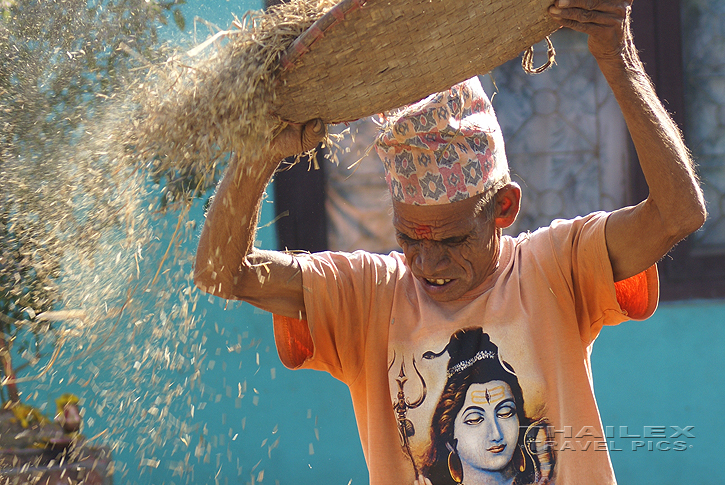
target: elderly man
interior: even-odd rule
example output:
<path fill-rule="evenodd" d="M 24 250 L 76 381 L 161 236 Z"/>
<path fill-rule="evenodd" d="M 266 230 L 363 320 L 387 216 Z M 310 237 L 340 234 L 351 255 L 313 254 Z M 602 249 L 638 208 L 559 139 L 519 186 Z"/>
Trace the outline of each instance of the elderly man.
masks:
<path fill-rule="evenodd" d="M 602 326 L 650 316 L 659 297 L 655 263 L 677 242 L 701 226 L 706 218 L 703 198 L 681 135 L 659 102 L 639 60 L 629 33 L 629 1 L 558 0 L 549 13 L 564 26 L 589 34 L 589 46 L 622 109 L 650 190 L 648 198 L 636 206 L 564 221 L 514 239 L 501 233 L 516 220 L 521 196 L 520 188 L 509 179 L 502 137 L 491 106 L 475 78 L 409 106 L 381 132 L 375 148 L 383 160 L 393 201 L 395 231 L 403 252 L 383 256 L 363 252 L 298 255 L 252 248 L 262 191 L 283 158 L 313 147 L 326 131 L 320 120 L 286 128 L 258 158 L 265 170 L 250 175 L 233 163 L 218 189 L 199 242 L 195 280 L 201 289 L 225 299 L 241 299 L 274 313 L 274 330 L 279 353 L 284 365 L 325 370 L 349 386 L 372 484 L 525 483 L 595 484 L 615 482 L 592 387 L 589 357 L 592 345 Z"/>

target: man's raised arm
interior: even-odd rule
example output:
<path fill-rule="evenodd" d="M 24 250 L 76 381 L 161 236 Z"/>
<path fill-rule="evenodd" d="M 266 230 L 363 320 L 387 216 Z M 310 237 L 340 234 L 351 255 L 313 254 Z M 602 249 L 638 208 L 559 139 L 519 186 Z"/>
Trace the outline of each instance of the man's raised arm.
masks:
<path fill-rule="evenodd" d="M 606 240 L 615 281 L 620 281 L 643 271 L 658 261 L 679 241 L 702 226 L 706 217 L 706 212 L 703 195 L 693 169 L 693 164 L 680 132 L 660 102 L 638 56 L 630 30 L 631 0 L 557 0 L 556 5 L 550 8 L 550 14 L 564 26 L 589 34 L 589 49 L 596 59 L 618 102 L 633 140 L 649 189 L 648 198 L 634 207 L 627 207 L 614 212 L 609 218 L 606 229 Z"/>
<path fill-rule="evenodd" d="M 313 120 L 304 125 L 289 125 L 273 141 L 269 150 L 259 153 L 256 162 L 242 166 L 234 156 L 209 208 L 197 249 L 194 278 L 194 282 L 201 290 L 222 298 L 248 301 L 258 307 L 277 314 L 297 318 L 305 318 L 305 312 L 301 276 L 298 265 L 292 255 L 283 252 L 256 250 L 253 245 L 263 191 L 282 159 L 313 148 L 325 135 L 325 126 L 321 120 Z"/>

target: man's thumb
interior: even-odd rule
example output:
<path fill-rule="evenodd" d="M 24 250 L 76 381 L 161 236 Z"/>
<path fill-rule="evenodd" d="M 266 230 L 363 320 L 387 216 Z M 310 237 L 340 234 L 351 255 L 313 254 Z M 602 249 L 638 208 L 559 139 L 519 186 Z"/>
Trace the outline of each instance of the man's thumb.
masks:
<path fill-rule="evenodd" d="M 302 141 L 303 151 L 309 150 L 315 147 L 324 137 L 326 133 L 326 126 L 321 119 L 315 119 L 306 123 L 302 134 Z"/>

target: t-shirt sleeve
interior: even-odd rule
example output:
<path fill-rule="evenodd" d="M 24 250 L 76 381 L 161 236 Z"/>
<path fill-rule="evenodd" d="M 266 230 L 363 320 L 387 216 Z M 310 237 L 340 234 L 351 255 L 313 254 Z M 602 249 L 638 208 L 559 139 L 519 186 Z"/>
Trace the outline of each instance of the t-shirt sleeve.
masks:
<path fill-rule="evenodd" d="M 275 338 L 280 358 L 286 366 L 294 368 L 302 367 L 329 372 L 332 376 L 346 383 L 352 383 L 362 367 L 369 327 L 373 324 L 386 324 L 392 307 L 393 295 L 398 273 L 398 260 L 392 257 L 358 251 L 354 253 L 334 253 L 330 252 L 298 256 L 301 268 L 307 321 L 275 316 Z"/>
<path fill-rule="evenodd" d="M 646 319 L 655 311 L 659 295 L 659 285 L 656 265 L 637 275 L 615 284 L 605 238 L 605 227 L 609 213 L 599 212 L 588 216 L 568 221 L 557 220 L 552 223 L 548 232 L 551 247 L 562 275 L 570 289 L 574 301 L 580 333 L 583 341 L 588 344 L 594 340 L 604 325 L 615 325 L 629 319 Z"/>

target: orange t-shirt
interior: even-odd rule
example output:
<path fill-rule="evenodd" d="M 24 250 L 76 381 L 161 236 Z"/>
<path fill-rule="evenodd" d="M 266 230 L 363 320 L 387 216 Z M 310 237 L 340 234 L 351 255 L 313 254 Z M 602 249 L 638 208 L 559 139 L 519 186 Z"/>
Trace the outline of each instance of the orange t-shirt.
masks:
<path fill-rule="evenodd" d="M 606 213 L 595 213 L 581 219 L 554 221 L 550 227 L 516 237 L 502 237 L 498 268 L 484 283 L 455 302 L 439 303 L 430 299 L 408 269 L 401 254 L 377 255 L 359 251 L 351 254 L 323 253 L 298 257 L 302 268 L 307 322 L 275 316 L 275 333 L 279 355 L 286 366 L 323 370 L 349 385 L 371 484 L 411 485 L 420 472 L 437 485 L 462 480 L 467 485 L 474 485 L 487 477 L 514 479 L 513 483 L 612 484 L 615 480 L 593 391 L 590 358 L 591 347 L 603 325 L 614 325 L 628 319 L 645 319 L 654 312 L 659 294 L 656 266 L 615 286 L 605 242 Z M 453 348 L 455 339 L 462 338 L 473 351 L 467 358 Z"/>

